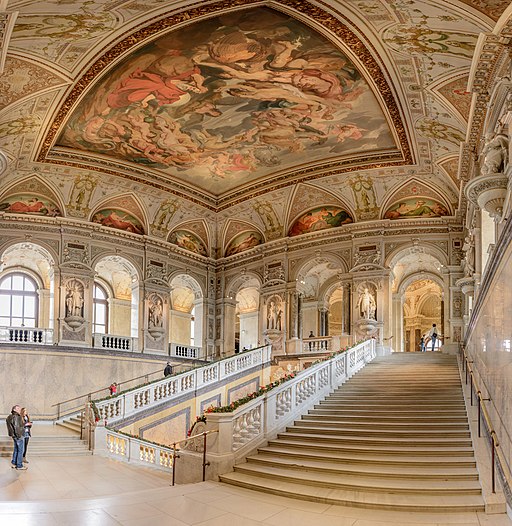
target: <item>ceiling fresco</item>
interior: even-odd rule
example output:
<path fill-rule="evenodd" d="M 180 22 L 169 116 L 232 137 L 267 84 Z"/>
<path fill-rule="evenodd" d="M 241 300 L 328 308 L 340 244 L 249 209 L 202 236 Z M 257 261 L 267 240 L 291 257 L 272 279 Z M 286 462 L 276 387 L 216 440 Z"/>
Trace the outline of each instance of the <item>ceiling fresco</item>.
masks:
<path fill-rule="evenodd" d="M 331 206 L 337 232 L 357 227 L 357 223 L 383 220 L 388 215 L 443 222 L 458 218 L 461 186 L 459 175 L 460 144 L 465 141 L 473 94 L 466 92 L 473 54 L 480 33 L 489 34 L 510 2 L 501 0 L 329 0 L 316 3 L 276 0 L 265 6 L 254 0 L 204 2 L 148 0 L 7 0 L 6 11 L 18 13 L 0 79 L 0 214 L 25 213 L 38 215 L 37 221 L 80 220 L 173 242 L 199 255 L 233 255 L 280 238 L 314 231 L 329 220 L 310 229 L 294 223 Z"/>
<path fill-rule="evenodd" d="M 266 8 L 255 8 L 213 18 L 173 32 L 141 48 L 110 70 L 104 79 L 91 88 L 71 116 L 57 141 L 57 145 L 102 155 L 156 169 L 218 195 L 279 171 L 293 169 L 314 161 L 323 163 L 340 157 L 359 156 L 396 149 L 397 145 L 383 112 L 373 92 L 351 59 L 326 39 L 291 17 Z"/>

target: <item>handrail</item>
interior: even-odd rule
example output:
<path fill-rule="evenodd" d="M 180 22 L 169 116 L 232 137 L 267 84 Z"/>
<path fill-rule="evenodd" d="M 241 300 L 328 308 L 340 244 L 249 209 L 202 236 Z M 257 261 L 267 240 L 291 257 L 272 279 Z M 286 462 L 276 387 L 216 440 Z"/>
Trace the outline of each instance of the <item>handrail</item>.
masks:
<path fill-rule="evenodd" d="M 175 484 L 176 464 L 176 459 L 181 457 L 175 452 L 177 451 L 176 446 L 196 438 L 203 437 L 203 451 L 202 474 L 202 480 L 204 483 L 206 476 L 206 467 L 210 465 L 210 461 L 206 461 L 207 441 L 207 435 L 220 432 L 217 430 L 210 430 L 204 432 L 173 443 L 172 448 L 173 451 L 172 456 L 172 486 L 176 485 Z"/>
<path fill-rule="evenodd" d="M 89 392 L 85 394 L 63 401 L 61 401 L 55 404 L 51 405 L 51 407 L 57 407 L 57 419 L 59 419 L 61 415 L 61 406 L 67 403 L 86 398 L 89 402 L 92 398 L 92 395 L 105 391 L 109 391 L 109 387 L 104 387 L 97 390 Z M 149 382 L 149 377 L 153 375 L 158 374 L 162 375 L 162 368 L 159 368 L 158 370 L 142 375 L 117 383 L 117 387 L 145 378 L 145 382 Z M 182 366 L 182 364 L 175 364 L 174 367 L 175 369 Z M 183 367 L 191 368 L 192 366 L 188 365 L 183 365 Z M 117 394 L 122 393 L 120 388 Z M 179 372 L 186 372 L 186 370 L 184 371 L 180 370 Z"/>
<path fill-rule="evenodd" d="M 492 493 L 496 493 L 495 482 L 495 455 L 497 456 L 501 467 L 501 471 L 504 479 L 509 488 L 512 488 L 512 477 L 505 457 L 500 446 L 497 434 L 493 427 L 491 419 L 486 407 L 481 402 L 492 400 L 489 398 L 483 398 L 482 392 L 478 387 L 475 377 L 474 371 L 471 365 L 475 362 L 469 359 L 464 345 L 460 344 L 459 349 L 463 370 L 465 373 L 465 383 L 468 384 L 468 374 L 470 381 L 470 390 L 471 406 L 473 406 L 473 389 L 477 395 L 478 407 L 478 437 L 481 438 L 481 414 L 483 416 L 490 439 L 491 445 L 491 477 Z"/>

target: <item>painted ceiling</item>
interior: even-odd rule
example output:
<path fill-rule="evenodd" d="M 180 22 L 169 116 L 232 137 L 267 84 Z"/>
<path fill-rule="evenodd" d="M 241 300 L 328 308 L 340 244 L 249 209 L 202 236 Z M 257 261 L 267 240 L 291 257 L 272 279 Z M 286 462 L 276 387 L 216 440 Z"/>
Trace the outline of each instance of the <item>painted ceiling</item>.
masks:
<path fill-rule="evenodd" d="M 261 232 L 265 241 L 287 236 L 295 220 L 315 208 L 328 206 L 343 210 L 356 222 L 381 219 L 390 207 L 407 199 L 439 204 L 439 216 L 454 215 L 459 202 L 458 159 L 461 141 L 465 139 L 472 95 L 465 91 L 478 34 L 490 32 L 509 3 L 498 0 L 330 0 L 314 4 L 290 0 L 210 2 L 139 0 L 9 0 L 6 10 L 17 14 L 7 46 L 1 49 L 6 58 L 0 80 L 0 201 L 16 195 L 45 197 L 58 205 L 63 216 L 89 221 L 99 210 L 118 210 L 138 220 L 144 233 L 164 239 L 180 228 L 198 235 L 211 255 L 225 253 L 221 246 L 243 232 Z M 111 204 L 116 197 L 128 204 L 122 207 Z"/>

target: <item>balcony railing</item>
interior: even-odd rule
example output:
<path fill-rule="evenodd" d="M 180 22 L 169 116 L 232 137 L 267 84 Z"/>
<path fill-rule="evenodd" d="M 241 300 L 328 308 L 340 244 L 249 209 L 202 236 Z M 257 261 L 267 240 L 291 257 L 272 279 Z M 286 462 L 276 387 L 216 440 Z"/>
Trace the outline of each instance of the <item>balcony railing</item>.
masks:
<path fill-rule="evenodd" d="M 310 352 L 330 352 L 335 349 L 332 349 L 332 337 L 328 336 L 324 337 L 308 338 L 303 339 L 303 352 L 307 353 Z"/>
<path fill-rule="evenodd" d="M 183 344 L 169 343 L 169 355 L 172 357 L 188 359 L 201 359 L 201 347 L 182 345 Z"/>
<path fill-rule="evenodd" d="M 163 379 L 119 395 L 95 403 L 101 420 L 113 425 L 117 421 L 130 416 L 154 406 L 171 401 L 185 394 L 193 396 L 197 389 L 207 386 L 213 388 L 216 383 L 257 366 L 261 366 L 269 362 L 271 357 L 271 345 L 245 352 L 241 354 Z"/>
<path fill-rule="evenodd" d="M 51 345 L 53 342 L 53 329 L 32 328 L 18 327 L 0 327 L 0 342 L 5 342 L 21 344 L 28 344 Z"/>
<path fill-rule="evenodd" d="M 99 349 L 119 350 L 120 351 L 132 352 L 137 351 L 137 338 L 122 336 L 115 335 L 111 334 L 101 334 L 95 333 L 93 336 L 93 347 Z"/>

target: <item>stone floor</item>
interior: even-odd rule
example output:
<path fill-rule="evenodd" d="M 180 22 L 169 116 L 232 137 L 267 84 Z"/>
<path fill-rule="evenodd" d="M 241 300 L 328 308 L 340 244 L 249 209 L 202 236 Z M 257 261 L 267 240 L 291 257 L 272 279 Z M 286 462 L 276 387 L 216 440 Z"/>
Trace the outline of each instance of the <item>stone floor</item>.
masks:
<path fill-rule="evenodd" d="M 420 513 L 401 513 L 340 507 L 285 498 L 212 482 L 171 487 L 168 473 L 132 466 L 114 460 L 91 456 L 48 459 L 32 458 L 26 472 L 11 470 L 9 458 L 2 458 L 0 464 L 0 526 L 115 526 L 183 526 L 187 525 L 212 526 L 397 526 L 424 524 L 432 525 L 457 524 L 467 526 L 512 526 L 512 522 L 505 515 L 495 516 L 473 513 L 446 516 Z"/>

